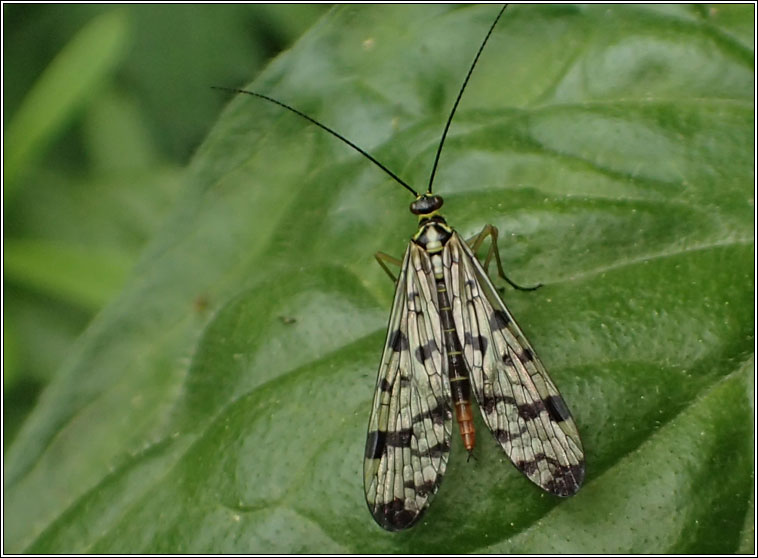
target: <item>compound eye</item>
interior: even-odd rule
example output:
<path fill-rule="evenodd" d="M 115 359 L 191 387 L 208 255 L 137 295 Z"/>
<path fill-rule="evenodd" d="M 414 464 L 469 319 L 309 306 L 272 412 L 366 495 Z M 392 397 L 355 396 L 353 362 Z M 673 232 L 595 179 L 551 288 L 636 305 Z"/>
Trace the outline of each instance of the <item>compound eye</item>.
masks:
<path fill-rule="evenodd" d="M 411 204 L 410 207 L 411 212 L 416 215 L 428 215 L 440 209 L 443 204 L 443 200 L 441 196 L 437 195 L 431 195 L 425 194 Z"/>

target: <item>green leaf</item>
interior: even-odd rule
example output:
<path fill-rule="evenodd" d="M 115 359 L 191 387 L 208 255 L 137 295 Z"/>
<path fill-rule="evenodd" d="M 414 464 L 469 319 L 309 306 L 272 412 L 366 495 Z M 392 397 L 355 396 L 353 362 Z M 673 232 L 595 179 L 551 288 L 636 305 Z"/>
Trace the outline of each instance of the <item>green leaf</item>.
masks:
<path fill-rule="evenodd" d="M 405 533 L 385 533 L 369 518 L 361 486 L 364 433 L 393 288 L 372 258 L 378 249 L 399 255 L 414 230 L 409 194 L 359 155 L 293 114 L 251 97 L 235 97 L 193 162 L 185 198 L 147 250 L 122 294 L 93 322 L 5 456 L 5 537 L 9 552 L 287 552 L 728 553 L 747 549 L 752 516 L 753 224 L 753 45 L 729 11 L 748 15 L 744 6 L 513 6 L 508 9 L 481 58 L 453 124 L 435 184 L 450 223 L 468 237 L 489 222 L 501 229 L 501 252 L 510 277 L 523 284 L 544 282 L 536 293 L 506 291 L 506 301 L 545 362 L 575 415 L 587 454 L 587 483 L 573 499 L 560 500 L 543 493 L 512 468 L 479 422 L 478 460 L 469 464 L 457 438 L 443 486 L 422 523 Z M 345 6 L 334 9 L 250 86 L 304 110 L 363 146 L 418 189 L 423 188 L 449 108 L 497 6 Z"/>

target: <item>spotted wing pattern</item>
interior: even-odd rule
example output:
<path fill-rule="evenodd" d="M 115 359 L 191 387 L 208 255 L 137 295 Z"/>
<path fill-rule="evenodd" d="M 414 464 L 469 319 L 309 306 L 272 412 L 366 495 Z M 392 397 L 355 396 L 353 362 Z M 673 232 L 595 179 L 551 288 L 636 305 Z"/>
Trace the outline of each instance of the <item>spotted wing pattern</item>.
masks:
<path fill-rule="evenodd" d="M 472 387 L 484 421 L 513 464 L 533 482 L 547 491 L 560 496 L 572 496 L 580 487 L 584 478 L 584 455 L 577 428 L 563 399 L 534 351 L 501 299 L 482 266 L 467 244 L 454 232 L 443 253 L 447 287 L 451 295 L 456 327 L 471 373 Z"/>
<path fill-rule="evenodd" d="M 370 417 L 364 464 L 364 484 L 368 506 L 377 523 L 389 531 L 408 528 L 421 517 L 437 490 L 444 474 L 450 450 L 452 419 L 447 361 L 444 355 L 436 288 L 428 254 L 422 248 L 411 242 L 405 254 L 397 284 Z"/>

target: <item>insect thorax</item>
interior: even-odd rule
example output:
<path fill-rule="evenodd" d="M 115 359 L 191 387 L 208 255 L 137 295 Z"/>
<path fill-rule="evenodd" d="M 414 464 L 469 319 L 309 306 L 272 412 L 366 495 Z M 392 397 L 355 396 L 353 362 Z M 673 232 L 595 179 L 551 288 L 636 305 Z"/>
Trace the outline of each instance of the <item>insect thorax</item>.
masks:
<path fill-rule="evenodd" d="M 440 252 L 451 237 L 453 233 L 452 229 L 448 226 L 444 218 L 438 214 L 433 216 L 421 219 L 419 225 L 419 229 L 413 237 L 413 242 L 422 247 L 429 254 L 435 254 Z"/>

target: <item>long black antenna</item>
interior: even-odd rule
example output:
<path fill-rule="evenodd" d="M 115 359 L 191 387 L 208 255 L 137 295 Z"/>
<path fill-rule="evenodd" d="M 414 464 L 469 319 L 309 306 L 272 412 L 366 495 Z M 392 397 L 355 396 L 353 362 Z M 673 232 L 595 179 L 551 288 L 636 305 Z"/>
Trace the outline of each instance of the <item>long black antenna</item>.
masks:
<path fill-rule="evenodd" d="M 496 17 L 482 43 L 470 67 L 467 75 L 461 87 L 456 100 L 449 116 L 441 139 L 437 151 L 433 167 L 431 172 L 427 190 L 428 195 L 432 193 L 432 186 L 443 146 L 450 126 L 457 108 L 470 77 L 487 42 L 495 26 L 509 4 L 505 4 Z"/>
<path fill-rule="evenodd" d="M 306 119 L 350 146 L 366 157 L 394 179 L 396 181 L 408 190 L 418 199 L 419 194 L 404 181 L 380 162 L 364 150 L 352 142 L 335 131 L 322 124 L 306 114 L 286 104 L 268 96 L 256 92 L 240 89 L 215 86 L 211 88 L 229 92 L 246 94 L 266 100 L 286 109 Z"/>

